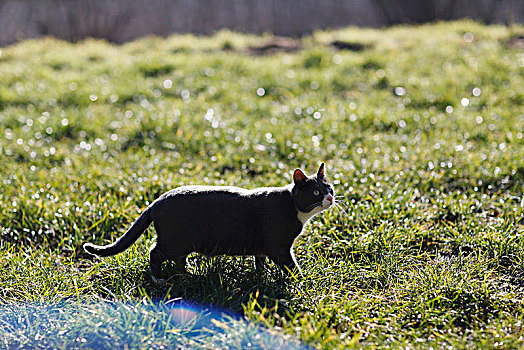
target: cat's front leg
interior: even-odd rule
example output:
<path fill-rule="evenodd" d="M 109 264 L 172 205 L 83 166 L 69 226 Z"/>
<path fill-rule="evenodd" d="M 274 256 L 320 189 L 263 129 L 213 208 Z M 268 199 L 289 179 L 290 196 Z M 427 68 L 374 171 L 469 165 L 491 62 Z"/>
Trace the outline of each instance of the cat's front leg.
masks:
<path fill-rule="evenodd" d="M 299 267 L 296 262 L 294 257 L 290 251 L 287 252 L 279 255 L 274 256 L 270 256 L 270 259 L 282 269 L 284 273 L 288 275 L 292 274 L 293 275 L 297 274 L 301 272 Z"/>
<path fill-rule="evenodd" d="M 255 270 L 260 273 L 264 271 L 266 261 L 266 257 L 264 256 L 255 256 Z"/>

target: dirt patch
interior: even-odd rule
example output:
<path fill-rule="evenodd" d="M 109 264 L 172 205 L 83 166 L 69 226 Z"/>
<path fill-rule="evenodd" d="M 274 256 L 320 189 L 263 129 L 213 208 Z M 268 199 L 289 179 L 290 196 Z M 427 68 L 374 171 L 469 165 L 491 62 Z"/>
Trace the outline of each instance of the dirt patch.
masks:
<path fill-rule="evenodd" d="M 336 40 L 331 43 L 331 47 L 332 46 L 339 50 L 344 50 L 355 51 L 357 52 L 362 51 L 371 47 L 371 45 L 367 44 L 360 43 L 354 42 L 349 42 L 340 40 Z"/>
<path fill-rule="evenodd" d="M 295 52 L 300 50 L 303 48 L 302 43 L 298 40 L 286 37 L 274 37 L 258 46 L 252 46 L 248 48 L 248 53 L 252 55 L 258 55 L 256 56 L 267 55 L 273 55 L 282 52 Z"/>
<path fill-rule="evenodd" d="M 518 35 L 514 36 L 509 40 L 508 45 L 511 47 L 519 49 L 524 51 L 524 34 L 520 34 L 522 35 Z"/>

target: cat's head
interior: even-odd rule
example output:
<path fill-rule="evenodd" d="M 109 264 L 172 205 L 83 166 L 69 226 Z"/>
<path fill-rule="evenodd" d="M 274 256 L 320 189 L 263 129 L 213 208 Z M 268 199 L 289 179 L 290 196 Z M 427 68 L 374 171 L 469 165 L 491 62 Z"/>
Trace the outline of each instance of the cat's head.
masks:
<path fill-rule="evenodd" d="M 306 176 L 302 170 L 296 169 L 293 176 L 294 185 L 292 189 L 292 197 L 299 214 L 299 218 L 303 223 L 312 216 L 332 206 L 335 200 L 333 187 L 327 180 L 325 173 L 325 166 L 323 162 L 317 171 L 316 175 Z"/>

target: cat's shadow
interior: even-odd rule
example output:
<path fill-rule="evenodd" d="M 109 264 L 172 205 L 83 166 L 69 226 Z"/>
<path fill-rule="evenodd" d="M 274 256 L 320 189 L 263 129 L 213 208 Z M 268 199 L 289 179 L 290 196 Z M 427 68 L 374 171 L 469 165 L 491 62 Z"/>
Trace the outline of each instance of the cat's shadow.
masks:
<path fill-rule="evenodd" d="M 276 303 L 285 305 L 293 296 L 289 287 L 293 282 L 290 277 L 285 277 L 275 265 L 266 263 L 263 271 L 257 271 L 252 267 L 253 261 L 249 258 L 221 257 L 209 258 L 198 256 L 188 263 L 188 272 L 183 274 L 178 273 L 173 266 L 163 266 L 166 280 L 160 283 L 153 280 L 148 269 L 143 271 L 140 281 L 140 286 L 152 300 L 160 301 L 181 300 L 188 303 L 224 309 L 240 313 L 244 312 L 244 305 L 256 298 L 259 305 L 273 307 Z"/>

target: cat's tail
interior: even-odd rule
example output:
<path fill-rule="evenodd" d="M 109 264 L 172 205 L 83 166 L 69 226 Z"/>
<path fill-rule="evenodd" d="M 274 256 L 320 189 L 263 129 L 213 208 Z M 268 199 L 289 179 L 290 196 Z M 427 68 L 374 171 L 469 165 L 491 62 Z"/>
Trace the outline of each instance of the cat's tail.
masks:
<path fill-rule="evenodd" d="M 87 243 L 83 245 L 84 250 L 90 254 L 93 255 L 102 257 L 115 255 L 127 249 L 139 238 L 152 222 L 151 211 L 151 207 L 146 209 L 132 225 L 118 240 L 111 244 L 104 246 L 100 246 Z"/>

